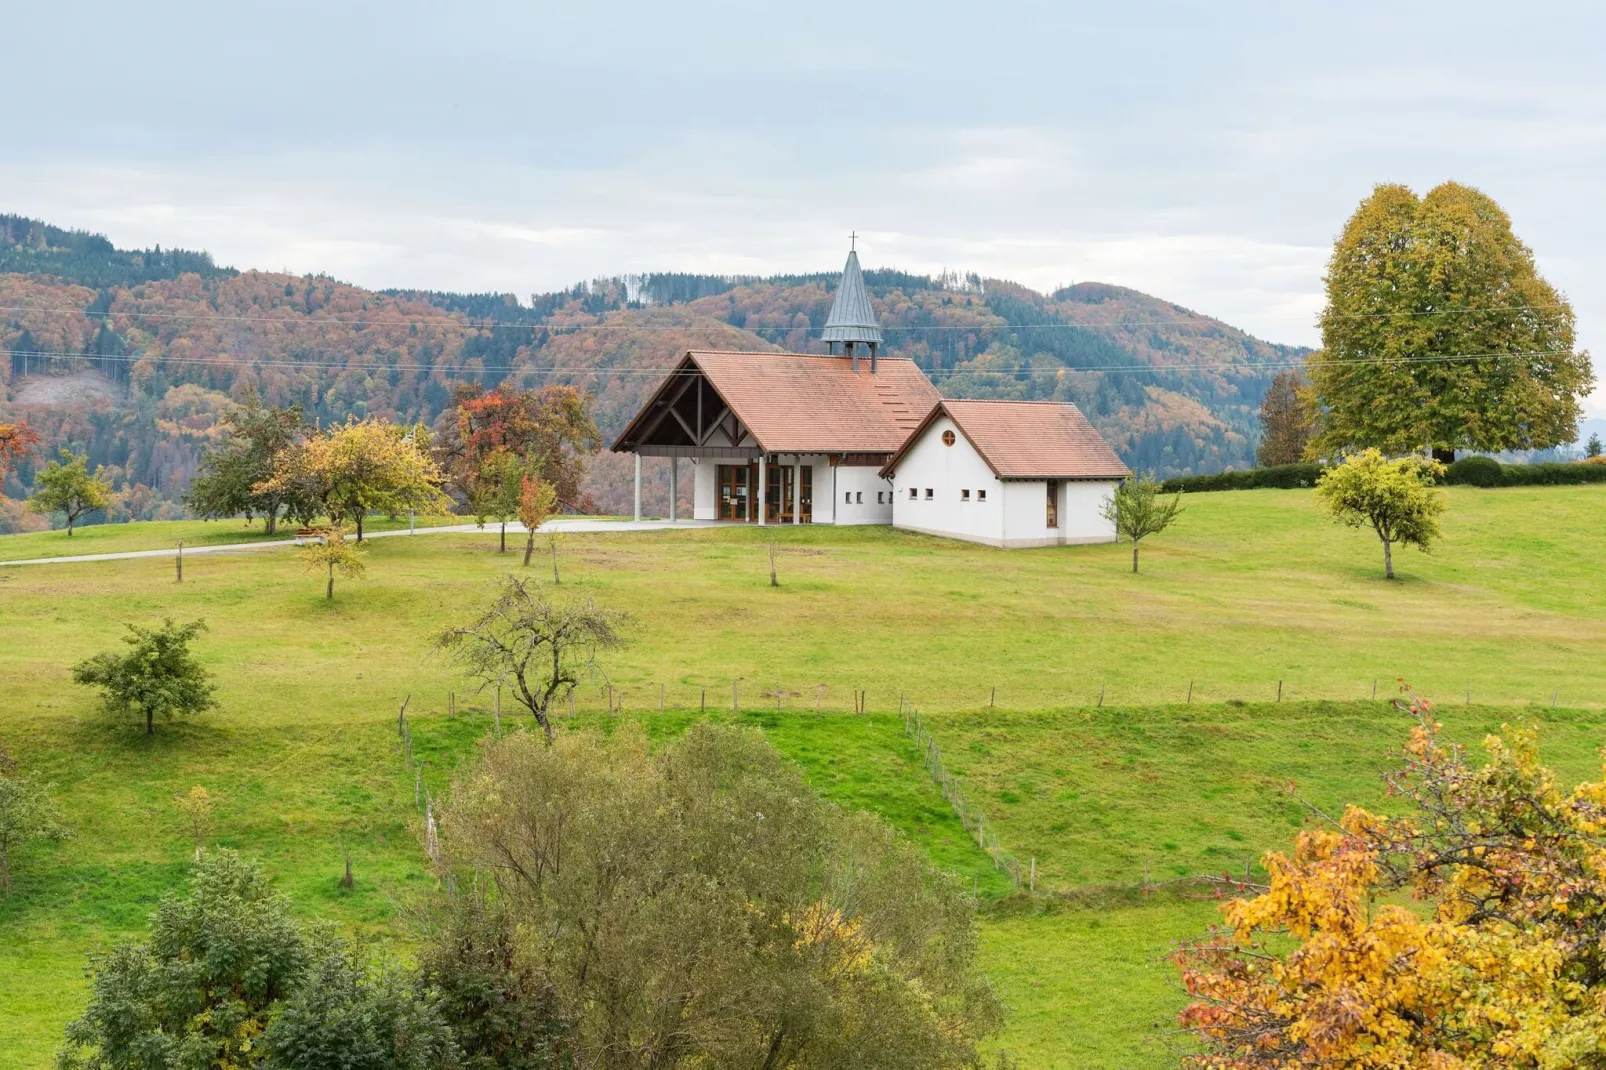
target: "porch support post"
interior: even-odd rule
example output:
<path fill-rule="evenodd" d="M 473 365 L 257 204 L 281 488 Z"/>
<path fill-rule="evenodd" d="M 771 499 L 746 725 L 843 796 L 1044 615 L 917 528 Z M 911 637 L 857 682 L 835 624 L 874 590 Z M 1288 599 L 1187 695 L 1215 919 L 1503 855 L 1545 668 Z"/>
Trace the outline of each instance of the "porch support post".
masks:
<path fill-rule="evenodd" d="M 796 455 L 794 459 L 793 474 L 793 495 L 791 523 L 795 525 L 800 523 L 801 475 L 801 455 Z"/>
<path fill-rule="evenodd" d="M 677 518 L 678 482 L 678 456 L 670 455 L 670 485 L 668 517 L 671 523 L 675 522 Z"/>
<path fill-rule="evenodd" d="M 768 464 L 766 455 L 760 453 L 759 462 L 759 472 L 757 506 L 757 524 L 763 527 L 767 522 L 767 474 Z"/>
<path fill-rule="evenodd" d="M 634 508 L 633 512 L 634 520 L 638 521 L 642 520 L 642 491 L 643 459 L 641 453 L 635 453 L 634 458 L 634 493 L 633 500 Z"/>

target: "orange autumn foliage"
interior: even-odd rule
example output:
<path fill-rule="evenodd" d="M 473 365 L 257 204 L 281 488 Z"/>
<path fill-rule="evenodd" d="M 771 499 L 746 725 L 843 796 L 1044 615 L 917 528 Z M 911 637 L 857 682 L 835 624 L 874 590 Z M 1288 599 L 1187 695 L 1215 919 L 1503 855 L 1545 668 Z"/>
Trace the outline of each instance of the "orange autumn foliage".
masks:
<path fill-rule="evenodd" d="M 1338 1070 L 1606 1067 L 1606 781 L 1586 783 L 1564 793 L 1539 760 L 1534 731 L 1509 729 L 1484 741 L 1488 761 L 1474 767 L 1459 747 L 1445 742 L 1426 702 L 1412 698 L 1399 704 L 1416 718 L 1400 770 L 1388 778 L 1391 795 L 1410 804 L 1400 817 L 1382 816 L 1351 806 L 1334 827 L 1300 833 L 1291 856 L 1271 852 L 1264 860 L 1268 881 L 1256 897 L 1224 905 L 1224 923 L 1205 939 L 1183 946 L 1177 956 L 1192 1001 L 1180 1018 L 1202 1046 L 1186 1063 L 1197 1070 L 1263 1070 L 1320 1067 Z"/>

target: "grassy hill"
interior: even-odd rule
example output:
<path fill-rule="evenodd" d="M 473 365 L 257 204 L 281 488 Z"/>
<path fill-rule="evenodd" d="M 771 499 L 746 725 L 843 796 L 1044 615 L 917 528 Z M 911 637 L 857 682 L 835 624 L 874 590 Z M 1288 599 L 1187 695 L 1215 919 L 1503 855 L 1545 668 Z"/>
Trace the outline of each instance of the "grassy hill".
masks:
<path fill-rule="evenodd" d="M 1285 844 L 1305 816 L 1285 786 L 1322 805 L 1384 802 L 1377 777 L 1404 726 L 1383 700 L 1398 675 L 1438 701 L 1451 734 L 1470 742 L 1506 721 L 1541 723 L 1547 756 L 1569 776 L 1591 775 L 1606 728 L 1606 603 L 1596 563 L 1606 550 L 1601 487 L 1480 489 L 1452 488 L 1443 549 L 1401 557 L 1401 582 L 1383 582 L 1375 541 L 1322 520 L 1306 491 L 1231 492 L 1194 498 L 1173 532 L 1157 538 L 1133 577 L 1124 546 L 1002 552 L 882 529 L 778 529 L 781 588 L 769 589 L 765 536 L 752 529 L 567 536 L 562 546 L 566 590 L 631 610 L 639 623 L 607 668 L 626 711 L 663 735 L 706 713 L 761 726 L 830 798 L 879 811 L 982 895 L 984 961 L 1015 1015 L 1000 1042 L 1031 1068 L 1167 1066 L 1179 994 L 1166 950 L 1213 917 L 1213 903 L 1138 891 L 1143 882 L 1244 866 L 1245 858 Z M 80 1005 L 83 956 L 139 929 L 158 896 L 182 882 L 191 849 L 171 797 L 199 783 L 221 796 L 215 839 L 265 860 L 302 913 L 329 917 L 381 940 L 402 939 L 408 901 L 427 884 L 415 835 L 414 786 L 397 755 L 395 713 L 406 695 L 428 788 L 442 790 L 454 764 L 490 726 L 489 696 L 471 696 L 430 648 L 431 633 L 465 614 L 518 558 L 496 554 L 493 534 L 380 539 L 370 545 L 370 579 L 339 584 L 333 604 L 284 548 L 190 558 L 179 586 L 167 559 L 0 568 L 0 745 L 53 781 L 78 835 L 25 858 L 16 894 L 0 903 L 0 1068 L 48 1066 L 62 1023 Z M 116 645 L 123 623 L 167 616 L 208 620 L 199 652 L 219 676 L 221 711 L 145 738 L 134 723 L 111 723 L 67 676 L 73 661 Z M 1009 852 L 1038 859 L 1045 897 L 1019 904 L 932 786 L 897 713 L 900 693 L 918 709 Z M 0 559 L 34 556 L 64 533 L 0 537 Z M 124 544 L 170 545 L 176 530 L 146 524 Z M 605 721 L 597 687 L 580 693 L 579 719 Z M 336 885 L 348 849 L 358 878 L 355 890 Z M 858 687 L 867 690 L 868 714 L 849 713 Z"/>

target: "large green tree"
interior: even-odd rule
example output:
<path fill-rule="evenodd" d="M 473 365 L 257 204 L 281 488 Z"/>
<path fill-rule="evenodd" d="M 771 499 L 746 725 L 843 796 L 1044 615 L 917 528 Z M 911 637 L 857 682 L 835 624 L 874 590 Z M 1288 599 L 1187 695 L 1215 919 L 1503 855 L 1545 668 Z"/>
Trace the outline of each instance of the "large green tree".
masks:
<path fill-rule="evenodd" d="M 1381 185 L 1357 208 L 1334 247 L 1326 277 L 1327 305 L 1322 315 L 1323 349 L 1307 367 L 1322 414 L 1321 447 L 1331 451 L 1374 446 L 1392 454 L 1432 448 L 1441 461 L 1453 460 L 1453 451 L 1544 448 L 1574 441 L 1580 414 L 1579 397 L 1593 382 L 1588 355 L 1575 350 L 1574 314 L 1568 303 L 1536 270 L 1532 251 L 1514 235 L 1509 217 L 1492 198 L 1472 188 L 1447 181 L 1420 198 L 1404 185 Z"/>
<path fill-rule="evenodd" d="M 185 502 L 194 512 L 209 518 L 263 515 L 268 535 L 274 534 L 280 513 L 294 516 L 317 512 L 316 503 L 297 501 L 293 487 L 280 487 L 268 483 L 273 478 L 275 457 L 295 444 L 307 428 L 299 405 L 281 408 L 265 406 L 255 389 L 246 392 L 240 405 L 223 416 L 220 422 L 228 429 L 229 439 L 221 449 L 208 452 L 202 461 L 202 472 L 192 483 Z"/>
<path fill-rule="evenodd" d="M 840 809 L 822 800 L 756 730 L 703 724 L 655 749 L 640 729 L 560 732 L 552 742 L 535 733 L 517 732 L 487 744 L 457 778 L 440 824 L 441 865 L 461 889 L 491 897 L 529 979 L 517 984 L 504 967 L 488 971 L 496 1002 L 538 1000 L 529 1019 L 503 1013 L 497 1035 L 538 1039 L 542 1021 L 563 1023 L 569 1066 L 594 1070 L 709 1067 L 928 1070 L 977 1066 L 976 1043 L 1000 1025 L 1000 1006 L 976 965 L 974 907 L 967 890 L 874 815 Z"/>
<path fill-rule="evenodd" d="M 206 857 L 197 868 L 188 897 L 165 896 L 155 912 L 149 941 L 123 944 L 91 963 L 88 1004 L 81 1016 L 68 1024 L 58 1066 L 63 1070 L 181 1070 L 218 1067 L 247 1068 L 261 1064 L 266 1051 L 261 1039 L 274 1009 L 303 976 L 313 958 L 307 940 L 292 917 L 287 900 L 273 890 L 261 869 L 225 851 Z"/>

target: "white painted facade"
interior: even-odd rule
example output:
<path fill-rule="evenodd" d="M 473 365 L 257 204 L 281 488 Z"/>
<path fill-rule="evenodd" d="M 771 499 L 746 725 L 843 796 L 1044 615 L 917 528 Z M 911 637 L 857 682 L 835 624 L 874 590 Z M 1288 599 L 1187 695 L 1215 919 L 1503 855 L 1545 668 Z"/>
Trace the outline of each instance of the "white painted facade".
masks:
<path fill-rule="evenodd" d="M 1102 506 L 1118 484 L 1112 480 L 1054 480 L 1057 526 L 1049 527 L 1049 480 L 1000 480 L 955 424 L 945 413 L 931 422 L 898 462 L 894 478 L 893 525 L 915 531 L 1009 548 L 1109 542 L 1116 541 L 1114 526 L 1102 516 Z"/>

